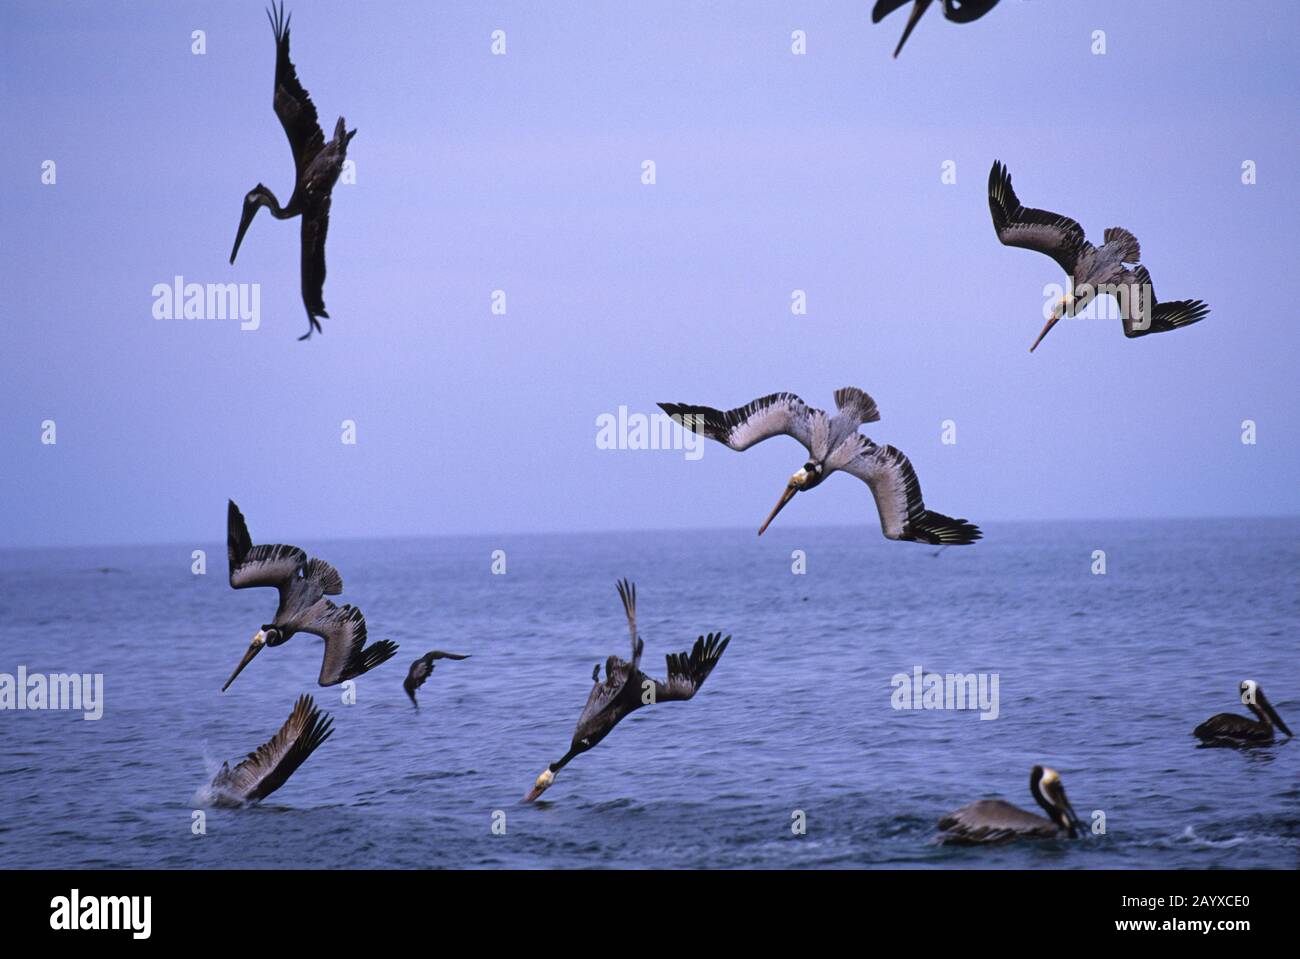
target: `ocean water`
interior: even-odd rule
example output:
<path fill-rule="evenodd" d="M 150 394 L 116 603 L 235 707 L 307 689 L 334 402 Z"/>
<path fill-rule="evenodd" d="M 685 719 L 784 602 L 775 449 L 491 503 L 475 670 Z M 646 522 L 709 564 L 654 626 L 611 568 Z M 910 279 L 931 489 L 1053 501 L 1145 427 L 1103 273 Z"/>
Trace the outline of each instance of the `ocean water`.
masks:
<path fill-rule="evenodd" d="M 208 575 L 191 575 L 191 545 L 0 552 L 0 671 L 103 673 L 105 706 L 99 722 L 64 711 L 0 712 L 0 865 L 7 867 L 1043 867 L 1296 867 L 1300 860 L 1300 743 L 1249 752 L 1197 748 L 1190 729 L 1217 711 L 1238 711 L 1237 682 L 1254 677 L 1293 727 L 1300 726 L 1300 519 L 990 524 L 980 545 L 942 550 L 883 541 L 875 527 L 816 529 L 777 524 L 759 541 L 750 530 L 301 543 L 342 569 L 348 600 L 366 611 L 371 636 L 400 642 L 399 656 L 357 681 L 355 705 L 342 704 L 340 688 L 316 688 L 320 643 L 306 634 L 260 655 L 224 695 L 219 688 L 274 605 L 274 591 L 228 589 L 223 544 L 208 544 Z M 735 638 L 696 699 L 642 709 L 563 771 L 537 806 L 518 803 L 544 765 L 563 754 L 589 690 L 592 665 L 629 647 L 615 579 L 636 580 L 647 673 L 663 675 L 663 656 L 716 629 Z M 936 819 L 970 800 L 997 795 L 1034 810 L 1026 785 L 1034 762 L 1055 766 L 1085 823 L 1104 813 L 1106 832 L 1074 841 L 958 849 L 934 844 Z M 271 736 L 304 690 L 335 718 L 335 733 L 280 790 L 257 808 L 206 810 L 206 834 L 192 834 L 195 798 L 221 760 L 237 760 Z M 928 671 L 999 674 L 999 717 L 989 722 L 973 711 L 892 709 L 892 677 L 919 665 Z M 432 647 L 472 654 L 471 660 L 439 664 L 413 711 L 400 686 L 409 662 Z M 506 550 L 507 574 L 491 574 L 493 549 Z M 791 573 L 793 550 L 806 552 L 806 574 Z M 1090 572 L 1096 549 L 1106 551 L 1106 575 Z"/>

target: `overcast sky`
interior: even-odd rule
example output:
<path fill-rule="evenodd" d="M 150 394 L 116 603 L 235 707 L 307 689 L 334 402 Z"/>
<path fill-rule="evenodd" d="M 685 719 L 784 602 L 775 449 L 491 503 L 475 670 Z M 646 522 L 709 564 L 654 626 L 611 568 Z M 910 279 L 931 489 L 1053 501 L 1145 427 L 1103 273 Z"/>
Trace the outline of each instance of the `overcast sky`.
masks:
<path fill-rule="evenodd" d="M 260 2 L 107 4 L 10 2 L 0 12 L 5 347 L 0 352 L 0 546 L 220 539 L 229 496 L 276 538 L 757 525 L 805 454 L 783 437 L 740 455 L 712 443 L 696 461 L 677 451 L 598 450 L 596 417 L 670 400 L 728 407 L 786 389 L 823 408 L 844 384 L 867 389 L 883 416 L 864 431 L 910 455 L 932 508 L 985 523 L 1018 519 L 1294 514 L 1300 512 L 1294 228 L 1297 3 L 1006 0 L 973 25 L 950 24 L 932 9 L 893 61 L 906 12 L 871 25 L 869 1 L 804 2 L 294 3 L 291 54 L 330 134 L 339 113 L 355 128 L 356 183 L 336 187 L 327 252 L 325 334 L 302 344 L 298 223 L 256 219 L 232 268 L 227 262 L 245 192 L 260 180 L 286 202 L 292 189 L 292 156 L 271 106 L 275 45 Z M 1127 341 L 1113 318 L 1064 321 L 1031 357 L 1048 285 L 1063 279 L 1047 257 L 999 245 L 990 224 L 984 186 L 993 159 L 1008 163 L 1022 201 L 1075 216 L 1095 241 L 1112 224 L 1136 233 L 1160 298 L 1204 298 L 1212 315 L 1187 331 Z M 185 282 L 259 284 L 261 324 L 154 319 L 154 285 Z M 845 475 L 786 509 L 788 524 L 877 523 L 867 491 Z M 807 315 L 791 314 L 794 290 L 806 291 Z M 806 31 L 807 54 L 792 54 L 792 31 Z M 1256 422 L 1257 444 L 1242 444 L 1243 420 Z M 492 313 L 493 290 L 505 291 L 506 314 Z M 1257 184 L 1242 184 L 1243 162 L 1256 164 Z M 506 55 L 491 53 L 496 29 L 505 31 Z M 342 443 L 344 420 L 356 423 L 356 444 Z M 957 443 L 943 444 L 943 421 L 955 422 Z M 655 162 L 656 183 L 642 184 L 644 160 Z"/>

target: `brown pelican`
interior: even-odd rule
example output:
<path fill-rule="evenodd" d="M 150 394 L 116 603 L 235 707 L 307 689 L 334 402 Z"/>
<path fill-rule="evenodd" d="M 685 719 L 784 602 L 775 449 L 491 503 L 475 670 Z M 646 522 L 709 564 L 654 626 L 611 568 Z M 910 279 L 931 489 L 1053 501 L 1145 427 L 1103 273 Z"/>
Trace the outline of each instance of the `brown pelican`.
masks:
<path fill-rule="evenodd" d="M 399 647 L 387 639 L 366 646 L 366 623 L 361 611 L 350 605 L 339 607 L 324 597 L 341 593 L 343 585 L 340 573 L 327 561 L 309 558 L 299 547 L 286 545 L 253 545 L 243 515 L 232 500 L 228 508 L 229 585 L 236 589 L 271 586 L 279 590 L 279 603 L 273 623 L 261 626 L 241 661 L 222 688 L 223 693 L 264 646 L 280 646 L 298 632 L 307 632 L 323 638 L 326 643 L 318 685 L 331 686 L 360 675 L 390 659 Z"/>
<path fill-rule="evenodd" d="M 289 21 L 281 3 L 277 9 L 267 11 L 275 37 L 277 52 L 273 106 L 289 140 L 295 163 L 295 185 L 287 206 L 281 207 L 273 193 L 260 182 L 245 196 L 241 218 L 230 259 L 233 264 L 245 233 L 259 208 L 266 206 L 277 220 L 301 216 L 301 292 L 310 327 L 300 340 L 322 329 L 316 317 L 330 318 L 323 301 L 323 285 L 326 273 L 325 250 L 332 191 L 342 169 L 348 145 L 356 130 L 347 131 L 344 118 L 339 116 L 332 141 L 325 143 L 315 107 L 299 80 L 289 54 Z"/>
<path fill-rule="evenodd" d="M 1201 320 L 1211 311 L 1201 300 L 1157 301 L 1147 268 L 1138 265 L 1140 250 L 1138 239 L 1123 227 L 1106 228 L 1101 248 L 1086 241 L 1083 227 L 1073 219 L 1047 211 L 1023 207 L 1012 188 L 1010 174 L 1000 161 L 995 161 L 990 172 L 988 190 L 990 211 L 997 236 L 1002 244 L 1034 250 L 1050 256 L 1069 275 L 1070 287 L 1053 308 L 1047 322 L 1029 350 L 1033 350 L 1063 315 L 1073 316 L 1085 308 L 1099 293 L 1109 292 L 1117 298 L 1125 336 L 1131 338 L 1185 327 Z M 1137 265 L 1129 270 L 1124 264 Z"/>
<path fill-rule="evenodd" d="M 434 668 L 434 660 L 440 659 L 461 660 L 469 658 L 469 654 L 462 655 L 435 650 L 427 653 L 422 657 L 413 662 L 403 683 L 403 687 L 415 707 L 419 709 L 415 694 L 416 690 L 424 684 Z"/>
<path fill-rule="evenodd" d="M 757 399 L 745 406 L 725 412 L 708 407 L 669 403 L 657 404 L 685 428 L 721 442 L 733 450 L 742 451 L 777 434 L 792 436 L 809 451 L 809 460 L 790 479 L 780 499 L 758 531 L 759 536 L 796 493 L 814 488 L 838 469 L 865 481 L 874 496 L 884 536 L 890 539 L 954 545 L 969 544 L 982 537 L 980 530 L 963 519 L 956 519 L 925 509 L 916 473 L 907 457 L 893 446 L 879 446 L 856 431 L 860 425 L 880 420 L 875 401 L 859 388 L 846 387 L 834 392 L 837 413 L 831 418 L 822 410 L 809 407 L 793 393 L 776 393 Z"/>
<path fill-rule="evenodd" d="M 1048 813 L 1046 818 L 1026 811 L 999 799 L 986 799 L 971 803 L 940 819 L 938 825 L 943 832 L 939 838 L 944 844 L 999 844 L 1026 838 L 1074 838 L 1081 827 L 1074 811 L 1067 798 L 1058 773 L 1053 769 L 1035 765 L 1031 771 L 1030 790 L 1035 800 Z"/>
<path fill-rule="evenodd" d="M 596 665 L 592 673 L 593 686 L 574 733 L 569 750 L 557 761 L 550 764 L 538 777 L 523 801 L 532 802 L 553 784 L 556 774 L 575 757 L 597 745 L 623 718 L 643 706 L 662 702 L 687 700 L 693 697 L 708 677 L 732 638 L 716 633 L 698 637 L 690 652 L 667 654 L 667 682 L 650 679 L 639 668 L 644 643 L 636 631 L 636 586 L 623 579 L 617 585 L 627 619 L 632 645 L 631 663 L 613 655 L 605 661 L 605 682 L 599 682 L 600 664 Z"/>
<path fill-rule="evenodd" d="M 209 788 L 213 803 L 219 806 L 236 806 L 259 801 L 280 788 L 317 747 L 332 735 L 332 718 L 320 712 L 309 695 L 303 695 L 298 700 L 290 716 L 274 736 L 232 769 L 225 762 L 212 781 Z"/>
<path fill-rule="evenodd" d="M 961 23 L 972 22 L 990 11 L 999 0 L 943 0 L 943 13 L 947 20 Z M 907 24 L 893 56 L 897 58 L 907 40 L 920 18 L 931 5 L 932 0 L 914 0 L 913 7 Z M 904 5 L 910 0 L 877 0 L 872 12 L 872 23 L 878 23 L 886 16 Z"/>
<path fill-rule="evenodd" d="M 1277 713 L 1263 692 L 1253 680 L 1243 680 L 1240 684 L 1241 701 L 1258 718 L 1254 720 L 1247 717 L 1230 713 L 1217 714 L 1196 727 L 1192 733 L 1206 746 L 1227 746 L 1240 748 L 1270 744 L 1274 739 L 1275 725 L 1289 739 L 1293 734 Z"/>

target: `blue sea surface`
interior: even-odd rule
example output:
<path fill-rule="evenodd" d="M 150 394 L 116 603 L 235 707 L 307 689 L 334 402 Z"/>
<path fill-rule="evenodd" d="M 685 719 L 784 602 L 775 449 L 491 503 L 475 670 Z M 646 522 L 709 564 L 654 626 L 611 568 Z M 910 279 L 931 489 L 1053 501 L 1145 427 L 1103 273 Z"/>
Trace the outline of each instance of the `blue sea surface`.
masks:
<path fill-rule="evenodd" d="M 1300 860 L 1300 742 L 1247 752 L 1198 748 L 1190 730 L 1215 712 L 1238 711 L 1237 683 L 1255 678 L 1293 729 L 1300 726 L 1300 519 L 989 524 L 981 544 L 944 550 L 884 541 L 875 527 L 736 530 L 299 543 L 343 571 L 346 600 L 366 612 L 371 637 L 400 643 L 398 657 L 356 681 L 356 704 L 343 704 L 341 687 L 317 688 L 321 643 L 305 633 L 259 656 L 224 695 L 219 690 L 258 627 L 273 616 L 275 592 L 228 588 L 223 544 L 0 551 L 0 673 L 103 673 L 105 706 L 99 722 L 68 711 L 0 711 L 0 867 L 573 867 L 1296 868 Z M 698 696 L 641 710 L 561 772 L 539 805 L 519 804 L 540 770 L 565 752 L 598 661 L 628 654 L 628 636 L 614 580 L 636 580 L 647 673 L 663 676 L 663 657 L 718 629 L 734 640 Z M 934 843 L 939 816 L 979 797 L 999 796 L 1033 810 L 1027 779 L 1035 762 L 1056 767 L 1083 821 L 1105 821 L 1104 835 L 990 848 L 948 848 Z M 210 809 L 195 801 L 221 760 L 237 760 L 270 737 L 305 691 L 334 717 L 335 733 L 278 792 L 256 808 Z M 988 722 L 975 711 L 893 709 L 891 678 L 920 666 L 927 672 L 999 674 L 999 718 Z M 472 654 L 471 660 L 439 663 L 413 710 L 401 687 L 408 663 L 431 648 Z M 207 549 L 207 575 L 191 574 L 192 549 Z M 492 550 L 506 551 L 506 574 L 492 574 Z M 806 574 L 792 573 L 794 550 L 806 553 Z M 1106 574 L 1093 574 L 1094 550 L 1105 550 Z M 193 834 L 194 809 L 204 810 L 206 833 Z"/>

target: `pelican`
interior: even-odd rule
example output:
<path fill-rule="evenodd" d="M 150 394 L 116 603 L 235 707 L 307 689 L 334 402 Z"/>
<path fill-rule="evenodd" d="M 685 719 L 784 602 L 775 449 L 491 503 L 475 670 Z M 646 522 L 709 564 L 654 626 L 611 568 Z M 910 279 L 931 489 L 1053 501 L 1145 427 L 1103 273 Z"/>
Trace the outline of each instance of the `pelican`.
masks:
<path fill-rule="evenodd" d="M 953 22 L 965 23 L 974 21 L 990 11 L 999 0 L 943 0 L 943 11 L 945 18 Z M 931 5 L 932 0 L 914 0 L 913 7 L 907 25 L 892 57 L 897 58 L 907 40 L 920 18 Z M 877 0 L 872 12 L 872 23 L 878 23 L 886 16 L 904 5 L 910 0 Z"/>
<path fill-rule="evenodd" d="M 537 778 L 533 788 L 524 798 L 524 802 L 534 801 L 553 784 L 557 773 L 575 757 L 597 745 L 623 718 L 643 706 L 662 702 L 690 700 L 702 686 L 728 645 L 731 637 L 715 633 L 698 637 L 691 651 L 667 654 L 667 681 L 652 680 L 639 669 L 644 644 L 636 630 L 636 587 L 625 579 L 616 584 L 627 618 L 632 647 L 632 662 L 611 655 L 605 662 L 605 682 L 599 680 L 600 665 L 596 664 L 592 673 L 593 687 L 573 735 L 569 749 L 558 761 L 550 763 Z"/>
<path fill-rule="evenodd" d="M 712 438 L 739 452 L 780 433 L 797 439 L 809 452 L 809 459 L 791 478 L 776 505 L 758 531 L 759 536 L 796 493 L 814 488 L 839 469 L 864 481 L 874 495 L 883 533 L 887 539 L 951 545 L 967 545 L 981 538 L 982 532 L 964 519 L 956 519 L 925 509 L 917 477 L 907 457 L 893 446 L 879 446 L 856 431 L 860 425 L 880 420 L 874 399 L 858 388 L 846 387 L 834 392 L 837 413 L 832 417 L 821 410 L 809 407 L 793 393 L 774 393 L 727 412 L 708 407 L 671 403 L 657 404 L 685 428 Z"/>
<path fill-rule="evenodd" d="M 1054 769 L 1035 765 L 1030 775 L 1030 790 L 1035 800 L 1048 813 L 1045 817 L 1028 812 L 999 799 L 984 799 L 969 804 L 941 818 L 937 826 L 943 831 L 939 840 L 945 844 L 999 844 L 1021 839 L 1074 838 L 1081 827 L 1076 814 L 1068 800 L 1058 773 Z"/>
<path fill-rule="evenodd" d="M 233 264 L 245 234 L 257 211 L 265 205 L 277 220 L 301 216 L 301 293 L 310 324 L 301 340 L 322 329 L 317 317 L 329 318 L 323 299 L 323 286 L 326 274 L 325 251 L 332 191 L 342 169 L 349 143 L 358 130 L 347 131 L 343 116 L 337 120 L 333 140 L 326 144 L 315 106 L 299 80 L 289 54 L 289 21 L 281 5 L 267 12 L 275 37 L 277 52 L 273 106 L 289 140 L 295 163 L 295 185 L 287 205 L 282 208 L 273 193 L 260 182 L 246 194 L 239 226 L 230 257 Z"/>
<path fill-rule="evenodd" d="M 1083 227 L 1075 220 L 1058 214 L 1022 206 L 1012 187 L 1010 173 L 1000 161 L 995 161 L 990 172 L 988 190 L 990 211 L 997 236 L 1003 245 L 1032 249 L 1050 256 L 1069 276 L 1069 289 L 1054 306 L 1044 327 L 1030 348 L 1031 353 L 1062 316 L 1073 316 L 1085 308 L 1099 293 L 1110 292 L 1118 302 L 1125 337 L 1132 338 L 1186 327 L 1203 319 L 1211 311 L 1201 300 L 1157 301 L 1147 267 L 1139 265 L 1140 249 L 1138 238 L 1122 227 L 1106 228 L 1101 248 L 1086 241 Z"/>
<path fill-rule="evenodd" d="M 434 660 L 440 659 L 461 660 L 469 658 L 469 654 L 462 655 L 436 650 L 427 653 L 422 657 L 413 662 L 403 683 L 403 687 L 415 707 L 419 709 L 415 694 L 416 690 L 424 684 L 434 668 Z"/>
<path fill-rule="evenodd" d="M 1239 714 L 1225 713 L 1217 714 L 1196 727 L 1192 733 L 1206 746 L 1226 746 L 1240 748 L 1271 744 L 1274 740 L 1274 729 L 1275 725 L 1288 739 L 1293 735 L 1255 681 L 1247 679 L 1240 683 L 1241 700 L 1258 719 L 1253 720 Z"/>
<path fill-rule="evenodd" d="M 332 718 L 320 712 L 309 695 L 303 695 L 298 700 L 290 716 L 274 736 L 232 769 L 225 762 L 208 787 L 214 804 L 220 806 L 237 806 L 259 801 L 280 788 L 313 752 L 332 735 Z"/>
<path fill-rule="evenodd" d="M 253 545 L 242 513 L 232 500 L 228 508 L 229 581 L 232 588 L 275 587 L 279 593 L 279 604 L 272 624 L 263 625 L 254 636 L 242 660 L 221 689 L 224 693 L 247 664 L 266 646 L 280 646 L 298 632 L 308 632 L 324 639 L 325 647 L 318 685 L 331 686 L 360 675 L 390 659 L 399 647 L 387 639 L 366 646 L 366 623 L 361 611 L 350 605 L 339 607 L 325 597 L 342 593 L 343 585 L 340 573 L 327 561 L 309 558 L 299 547 L 286 545 Z"/>

